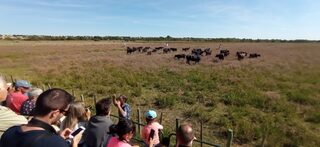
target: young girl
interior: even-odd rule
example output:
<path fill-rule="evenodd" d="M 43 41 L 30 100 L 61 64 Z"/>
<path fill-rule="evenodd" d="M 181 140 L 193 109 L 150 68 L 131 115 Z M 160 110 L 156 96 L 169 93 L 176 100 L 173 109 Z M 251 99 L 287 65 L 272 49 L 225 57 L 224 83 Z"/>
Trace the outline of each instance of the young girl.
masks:
<path fill-rule="evenodd" d="M 159 124 L 156 120 L 157 114 L 154 110 L 148 110 L 145 114 L 147 125 L 143 127 L 143 129 L 141 133 L 141 135 L 146 145 L 146 146 L 150 146 L 150 133 L 152 130 L 154 131 L 153 142 L 154 145 L 152 146 L 159 146 L 160 144 L 158 132 L 159 132 L 159 128 L 161 131 L 163 128 L 163 126 Z"/>
<path fill-rule="evenodd" d="M 135 132 L 135 126 L 131 120 L 123 118 L 120 118 L 119 122 L 118 123 L 115 127 L 114 130 L 118 136 L 119 137 L 112 137 L 109 141 L 107 145 L 107 147 L 132 147 L 129 143 Z"/>

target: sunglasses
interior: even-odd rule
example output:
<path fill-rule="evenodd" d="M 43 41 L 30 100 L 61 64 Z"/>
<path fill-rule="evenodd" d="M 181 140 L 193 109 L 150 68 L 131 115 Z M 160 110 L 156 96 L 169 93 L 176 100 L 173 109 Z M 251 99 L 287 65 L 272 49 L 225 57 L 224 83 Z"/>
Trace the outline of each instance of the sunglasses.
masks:
<path fill-rule="evenodd" d="M 60 113 L 62 113 L 65 117 L 68 113 L 68 110 L 60 109 L 59 108 Z"/>

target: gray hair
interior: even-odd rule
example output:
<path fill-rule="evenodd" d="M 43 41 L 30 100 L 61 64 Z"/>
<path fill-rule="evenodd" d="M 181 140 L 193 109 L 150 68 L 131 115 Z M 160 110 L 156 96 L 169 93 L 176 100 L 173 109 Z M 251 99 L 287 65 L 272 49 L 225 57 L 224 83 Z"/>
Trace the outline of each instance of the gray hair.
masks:
<path fill-rule="evenodd" d="M 28 94 L 29 98 L 37 97 L 44 91 L 42 89 L 38 88 L 32 88 Z"/>

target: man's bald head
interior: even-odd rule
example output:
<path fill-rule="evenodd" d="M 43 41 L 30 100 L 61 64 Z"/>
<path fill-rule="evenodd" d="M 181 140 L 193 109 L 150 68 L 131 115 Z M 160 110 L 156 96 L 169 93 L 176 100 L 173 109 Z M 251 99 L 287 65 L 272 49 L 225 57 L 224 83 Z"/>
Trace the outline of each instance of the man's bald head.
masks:
<path fill-rule="evenodd" d="M 192 141 L 195 139 L 195 135 L 192 128 L 192 125 L 188 123 L 187 123 L 180 125 L 176 133 L 179 145 L 191 146 L 192 145 Z"/>

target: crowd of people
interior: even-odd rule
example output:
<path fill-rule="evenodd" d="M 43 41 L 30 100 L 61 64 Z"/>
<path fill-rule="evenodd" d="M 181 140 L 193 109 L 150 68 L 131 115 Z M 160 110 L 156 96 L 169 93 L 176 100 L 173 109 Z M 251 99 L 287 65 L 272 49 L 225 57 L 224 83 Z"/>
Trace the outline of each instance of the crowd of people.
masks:
<path fill-rule="evenodd" d="M 64 147 L 126 147 L 139 146 L 132 143 L 132 139 L 136 132 L 135 125 L 130 118 L 131 112 L 130 106 L 127 102 L 128 98 L 124 95 L 117 97 L 100 99 L 95 105 L 96 114 L 92 116 L 90 109 L 86 108 L 82 102 L 74 101 L 75 98 L 65 90 L 58 88 L 54 88 L 44 91 L 41 89 L 33 87 L 27 80 L 18 80 L 13 83 L 7 83 L 1 75 L 0 77 L 0 147 L 57 147 L 55 146 Z M 163 126 L 157 122 L 157 113 L 153 110 L 149 110 L 144 113 L 146 123 L 141 132 L 138 132 L 144 143 L 142 146 L 149 147 L 154 147 L 165 146 L 160 139 L 159 133 L 163 130 Z M 176 147 L 191 147 L 195 136 L 192 126 L 188 123 L 184 123 L 178 127 L 176 134 L 177 140 Z M 112 104 L 116 107 L 119 115 L 119 119 L 117 123 L 113 122 L 110 117 Z"/>

